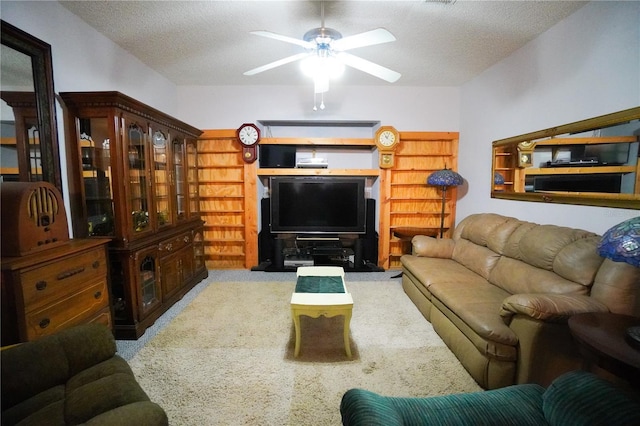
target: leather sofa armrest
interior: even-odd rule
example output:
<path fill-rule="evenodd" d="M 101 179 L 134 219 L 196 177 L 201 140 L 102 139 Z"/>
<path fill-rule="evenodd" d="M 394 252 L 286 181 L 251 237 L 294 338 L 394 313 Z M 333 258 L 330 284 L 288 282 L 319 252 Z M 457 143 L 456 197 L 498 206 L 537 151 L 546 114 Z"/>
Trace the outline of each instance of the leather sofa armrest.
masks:
<path fill-rule="evenodd" d="M 412 253 L 417 256 L 437 258 L 451 258 L 455 244 L 454 240 L 448 239 L 437 239 L 429 236 L 421 235 L 417 235 L 412 238 Z"/>
<path fill-rule="evenodd" d="M 554 322 L 558 323 L 565 322 L 573 315 L 581 313 L 594 312 L 609 312 L 608 307 L 589 296 L 579 295 L 553 294 L 516 294 L 508 297 L 504 300 L 500 310 L 500 314 L 506 324 L 510 324 L 512 317 L 517 314 L 522 314 L 541 321 Z"/>

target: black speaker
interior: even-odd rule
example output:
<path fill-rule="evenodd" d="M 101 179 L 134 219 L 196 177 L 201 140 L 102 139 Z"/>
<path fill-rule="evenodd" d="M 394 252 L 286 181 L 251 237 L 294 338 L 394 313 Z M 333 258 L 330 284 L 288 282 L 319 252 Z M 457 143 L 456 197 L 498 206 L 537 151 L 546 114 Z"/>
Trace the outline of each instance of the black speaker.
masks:
<path fill-rule="evenodd" d="M 376 213 L 376 203 L 375 199 L 366 199 L 366 233 L 359 241 L 361 247 L 362 257 L 362 261 L 376 265 L 378 264 L 378 234 L 376 231 L 376 225 L 375 221 Z"/>
<path fill-rule="evenodd" d="M 296 147 L 288 145 L 259 145 L 259 164 L 261 168 L 295 168 L 296 156 Z"/>
<path fill-rule="evenodd" d="M 275 241 L 274 235 L 270 231 L 270 198 L 263 198 L 261 201 L 261 230 L 258 236 L 258 246 L 259 262 L 266 262 L 274 259 Z"/>
<path fill-rule="evenodd" d="M 371 198 L 366 199 L 366 237 L 372 237 L 377 235 L 376 232 L 375 220 L 376 214 L 376 200 Z"/>
<path fill-rule="evenodd" d="M 273 262 L 273 266 L 280 269 L 284 268 L 284 255 L 283 251 L 284 247 L 284 239 L 274 239 Z"/>

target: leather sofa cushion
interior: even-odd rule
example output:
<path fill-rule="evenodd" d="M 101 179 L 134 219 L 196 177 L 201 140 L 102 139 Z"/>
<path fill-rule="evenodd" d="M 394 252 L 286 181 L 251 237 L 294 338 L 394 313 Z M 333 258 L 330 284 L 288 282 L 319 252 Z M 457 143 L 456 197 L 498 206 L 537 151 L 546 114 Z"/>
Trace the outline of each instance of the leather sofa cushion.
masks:
<path fill-rule="evenodd" d="M 450 259 L 431 258 L 406 255 L 401 257 L 401 264 L 428 290 L 433 283 L 468 283 L 471 285 L 477 283 L 481 284 L 487 282 L 481 277 L 464 266 Z"/>
<path fill-rule="evenodd" d="M 451 258 L 453 250 L 455 244 L 453 240 L 449 239 L 437 239 L 433 237 L 422 235 L 417 235 L 412 238 L 412 255 L 439 258 Z"/>
<path fill-rule="evenodd" d="M 489 279 L 493 284 L 500 287 L 511 294 L 530 293 L 582 294 L 588 294 L 589 288 L 582 285 L 566 279 L 556 274 L 551 271 L 540 269 L 521 261 L 506 257 L 502 257 L 497 263 L 491 272 Z"/>
<path fill-rule="evenodd" d="M 462 321 L 475 333 L 484 339 L 501 344 L 515 346 L 518 341 L 516 334 L 505 324 L 500 314 L 503 301 L 510 294 L 486 281 L 482 283 L 477 282 L 470 286 L 468 282 L 433 283 L 429 288 L 433 296 L 446 306 L 454 318 L 448 318 L 455 323 Z M 449 312 L 443 312 L 448 316 Z"/>
<path fill-rule="evenodd" d="M 464 239 L 461 239 L 457 241 L 452 254 L 452 259 L 479 275 L 485 279 L 489 279 L 491 271 L 501 256 L 485 246 L 478 245 Z"/>
<path fill-rule="evenodd" d="M 464 219 L 456 229 L 454 233 L 453 239 L 457 241 L 460 239 L 466 239 L 478 245 L 487 247 L 497 253 L 502 254 L 506 243 L 513 232 L 523 224 L 526 223 L 514 218 L 488 213 L 486 214 L 477 214 L 471 215 Z"/>
<path fill-rule="evenodd" d="M 638 290 L 640 287 L 640 268 L 631 265 L 623 262 L 615 262 L 609 259 L 605 259 L 595 278 L 595 282 L 591 291 L 591 297 L 608 306 L 611 312 L 621 314 L 640 317 L 640 293 Z"/>
<path fill-rule="evenodd" d="M 522 226 L 512 234 L 507 243 L 504 254 L 511 258 L 521 260 L 528 264 L 541 269 L 554 272 L 569 280 L 588 286 L 592 283 L 596 273 L 602 262 L 602 258 L 596 253 L 596 247 L 600 238 L 595 234 L 586 231 L 552 225 L 535 225 L 531 226 Z M 576 265 L 581 265 L 577 269 Z"/>

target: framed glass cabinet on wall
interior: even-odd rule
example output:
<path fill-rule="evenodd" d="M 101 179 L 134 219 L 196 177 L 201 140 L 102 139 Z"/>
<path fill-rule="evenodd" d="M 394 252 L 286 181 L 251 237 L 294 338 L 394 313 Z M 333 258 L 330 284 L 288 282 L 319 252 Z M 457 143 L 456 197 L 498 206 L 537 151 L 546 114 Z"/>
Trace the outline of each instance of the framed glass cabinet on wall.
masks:
<path fill-rule="evenodd" d="M 199 130 L 118 92 L 60 93 L 66 109 L 65 119 L 72 135 L 67 144 L 67 156 L 70 169 L 69 188 L 74 234 L 81 237 L 108 236 L 113 238 L 110 247 L 111 275 L 116 337 L 136 339 L 167 309 L 208 274 L 202 256 L 203 223 L 197 210 L 198 198 L 197 151 L 189 148 L 200 134 Z"/>

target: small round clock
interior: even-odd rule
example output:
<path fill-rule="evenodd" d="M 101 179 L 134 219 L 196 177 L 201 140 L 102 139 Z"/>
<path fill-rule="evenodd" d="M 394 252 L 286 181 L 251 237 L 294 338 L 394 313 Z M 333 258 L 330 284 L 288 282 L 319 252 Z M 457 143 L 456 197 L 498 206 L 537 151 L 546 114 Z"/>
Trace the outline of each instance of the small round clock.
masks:
<path fill-rule="evenodd" d="M 253 124 L 247 123 L 249 124 L 243 124 L 237 131 L 240 142 L 245 146 L 250 146 L 254 145 L 259 142 L 260 136 L 260 132 L 257 126 Z"/>
<path fill-rule="evenodd" d="M 237 135 L 238 139 L 243 146 L 243 160 L 248 163 L 253 163 L 257 158 L 255 145 L 259 143 L 260 139 L 260 132 L 259 128 L 255 125 L 251 123 L 245 123 L 239 127 L 237 131 Z"/>
<path fill-rule="evenodd" d="M 396 141 L 396 139 L 395 135 L 392 131 L 388 130 L 384 130 L 386 131 L 381 132 L 379 136 L 379 142 L 382 146 L 386 147 L 390 147 L 394 145 Z"/>

